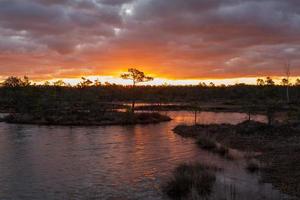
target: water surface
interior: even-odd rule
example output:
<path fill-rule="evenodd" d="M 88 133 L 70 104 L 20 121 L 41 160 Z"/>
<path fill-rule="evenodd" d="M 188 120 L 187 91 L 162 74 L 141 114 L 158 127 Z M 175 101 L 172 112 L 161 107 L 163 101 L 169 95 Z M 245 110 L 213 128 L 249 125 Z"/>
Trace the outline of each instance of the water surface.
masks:
<path fill-rule="evenodd" d="M 268 184 L 258 184 L 259 177 L 248 174 L 244 169 L 243 163 L 229 161 L 207 152 L 201 150 L 195 146 L 192 140 L 183 138 L 173 133 L 172 128 L 181 123 L 194 123 L 194 112 L 167 112 L 174 120 L 169 122 L 153 125 L 121 126 L 91 127 L 63 127 L 51 126 L 17 125 L 0 123 L 0 200 L 49 200 L 76 199 L 80 200 L 93 199 L 165 199 L 160 190 L 160 185 L 169 177 L 171 172 L 179 163 L 197 161 L 208 163 L 213 163 L 225 168 L 223 172 L 218 175 L 214 196 L 220 197 L 231 195 L 232 190 L 236 191 L 237 199 L 282 199 L 286 197 L 275 190 Z M 247 115 L 239 113 L 219 113 L 203 112 L 198 115 L 198 123 L 238 123 L 247 119 Z M 265 121 L 264 116 L 254 116 L 258 121 Z"/>

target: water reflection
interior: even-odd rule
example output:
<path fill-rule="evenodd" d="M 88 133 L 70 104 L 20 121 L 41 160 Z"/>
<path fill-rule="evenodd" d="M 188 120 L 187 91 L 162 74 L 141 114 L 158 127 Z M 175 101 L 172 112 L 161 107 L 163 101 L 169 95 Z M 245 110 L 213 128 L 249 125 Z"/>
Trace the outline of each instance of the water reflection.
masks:
<path fill-rule="evenodd" d="M 229 124 L 237 124 L 249 119 L 247 118 L 249 118 L 247 114 L 243 113 L 237 113 L 221 112 L 215 113 L 217 112 L 197 112 L 197 113 L 190 111 L 191 112 L 185 111 L 178 111 L 174 112 L 173 111 L 169 112 L 162 112 L 163 114 L 167 114 L 171 116 L 175 121 L 179 123 L 189 124 L 193 124 L 195 123 L 195 119 L 196 117 L 196 122 L 200 124 L 213 124 L 211 123 L 218 124 L 226 123 Z M 257 121 L 265 123 L 267 122 L 267 120 L 266 116 L 262 115 L 251 115 L 251 120 Z"/>
<path fill-rule="evenodd" d="M 224 191 L 219 188 L 229 184 L 238 177 L 254 187 L 249 187 L 239 183 L 239 190 L 245 190 L 249 193 L 260 193 L 267 196 L 267 199 L 279 199 L 269 195 L 273 193 L 278 197 L 279 193 L 268 185 L 261 186 L 253 183 L 258 183 L 258 177 L 251 176 L 244 171 L 241 163 L 227 161 L 219 157 L 198 149 L 191 140 L 181 138 L 171 131 L 178 123 L 194 123 L 194 116 L 192 112 L 167 112 L 174 120 L 170 122 L 153 125 L 92 127 L 67 127 L 19 125 L 0 124 L 0 199 L 29 200 L 93 199 L 165 199 L 160 192 L 159 185 L 169 176 L 171 171 L 180 163 L 186 161 L 197 161 L 213 163 L 226 168 L 224 172 L 218 176 L 217 191 Z M 222 123 L 226 122 L 237 123 L 244 120 L 245 114 L 231 114 L 201 113 L 198 117 L 198 122 L 207 123 Z M 257 116 L 257 120 L 263 120 L 263 116 Z M 224 195 L 216 193 L 216 195 Z"/>

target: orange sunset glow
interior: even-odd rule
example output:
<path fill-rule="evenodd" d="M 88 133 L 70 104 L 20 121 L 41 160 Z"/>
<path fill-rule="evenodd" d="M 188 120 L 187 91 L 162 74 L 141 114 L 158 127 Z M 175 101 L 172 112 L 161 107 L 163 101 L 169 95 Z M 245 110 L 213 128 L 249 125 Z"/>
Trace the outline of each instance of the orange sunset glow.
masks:
<path fill-rule="evenodd" d="M 189 200 L 300 200 L 300 0 L 0 0 L 0 200 Z"/>
<path fill-rule="evenodd" d="M 287 60 L 291 62 L 292 70 L 292 76 L 299 76 L 300 28 L 296 12 L 296 6 L 289 1 L 231 1 L 227 3 L 219 1 L 203 1 L 191 0 L 187 1 L 175 0 L 119 0 L 79 1 L 71 0 L 57 1 L 43 0 L 39 1 L 33 0 L 2 0 L 0 4 L 0 79 L 4 80 L 8 76 L 28 76 L 36 82 L 60 79 L 73 82 L 78 81 L 82 77 L 96 77 L 116 83 L 120 83 L 119 74 L 133 66 L 159 79 L 151 84 L 192 84 L 211 81 L 223 84 L 233 84 L 242 82 L 254 84 L 257 77 L 271 76 L 277 78 L 284 76 L 283 66 Z"/>

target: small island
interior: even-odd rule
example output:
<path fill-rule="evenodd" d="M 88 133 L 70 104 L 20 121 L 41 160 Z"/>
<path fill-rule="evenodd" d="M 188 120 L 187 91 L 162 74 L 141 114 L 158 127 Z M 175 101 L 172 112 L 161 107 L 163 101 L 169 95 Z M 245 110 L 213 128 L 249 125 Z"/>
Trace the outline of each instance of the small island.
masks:
<path fill-rule="evenodd" d="M 146 124 L 157 123 L 169 121 L 172 119 L 167 116 L 156 113 L 132 113 L 112 111 L 110 112 L 100 113 L 88 112 L 84 112 L 62 113 L 56 114 L 54 113 L 46 115 L 41 115 L 41 113 L 30 114 L 26 113 L 19 113 L 11 114 L 3 119 L 8 123 L 25 124 L 48 125 L 54 125 L 77 126 L 94 126 L 117 125 L 123 125 Z"/>
<path fill-rule="evenodd" d="M 63 86 L 63 83 L 59 83 L 53 87 L 46 86 L 46 88 L 40 87 L 36 88 L 40 91 L 31 91 L 22 92 L 22 88 L 29 88 L 30 82 L 26 76 L 23 80 L 16 77 L 10 77 L 3 82 L 4 87 L 11 93 L 8 99 L 11 103 L 11 108 L 12 112 L 9 112 L 9 115 L 1 119 L 0 120 L 8 123 L 46 125 L 84 126 L 124 125 L 147 124 L 171 121 L 170 117 L 155 112 L 135 113 L 136 91 L 136 84 L 150 81 L 154 79 L 144 74 L 145 73 L 133 68 L 129 68 L 127 73 L 121 74 L 122 79 L 130 80 L 133 84 L 129 87 L 132 91 L 131 96 L 131 106 L 108 102 L 104 102 L 95 98 L 98 94 L 93 91 L 86 93 L 86 91 L 90 89 L 92 82 L 86 78 L 82 78 L 82 82 L 79 83 L 76 88 L 68 88 L 67 92 L 62 90 Z M 47 88 L 48 94 L 44 96 L 38 93 L 43 90 Z M 78 94 L 73 94 L 75 92 Z"/>

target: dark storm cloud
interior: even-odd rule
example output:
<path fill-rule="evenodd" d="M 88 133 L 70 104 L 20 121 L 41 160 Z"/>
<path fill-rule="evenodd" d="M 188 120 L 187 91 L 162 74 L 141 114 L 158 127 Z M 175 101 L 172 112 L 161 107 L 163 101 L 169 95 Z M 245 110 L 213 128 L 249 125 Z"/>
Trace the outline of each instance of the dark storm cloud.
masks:
<path fill-rule="evenodd" d="M 0 54 L 5 65 L 13 67 L 22 74 L 22 69 L 30 66 L 32 73 L 41 73 L 40 67 L 52 68 L 44 72 L 55 72 L 71 66 L 76 76 L 76 66 L 92 65 L 95 74 L 126 67 L 130 64 L 135 65 L 144 65 L 146 69 L 159 74 L 167 74 L 174 77 L 190 78 L 205 77 L 230 77 L 245 76 L 278 75 L 282 73 L 283 60 L 288 59 L 292 61 L 294 74 L 300 75 L 299 65 L 300 41 L 300 2 L 296 0 L 230 0 L 224 1 L 214 0 L 90 0 L 0 0 Z M 0 68 L 0 73 L 8 72 Z M 22 64 L 26 67 L 15 67 Z M 43 59 L 33 59 L 37 56 Z M 22 63 L 25 56 L 33 58 L 26 58 Z"/>
<path fill-rule="evenodd" d="M 135 0 L 98 0 L 99 4 L 100 3 L 111 5 L 120 5 L 133 2 Z"/>
<path fill-rule="evenodd" d="M 271 74 L 272 72 L 276 74 L 282 73 L 283 59 L 291 59 L 296 67 L 295 71 L 299 74 L 299 58 L 296 56 L 299 51 L 300 14 L 297 1 L 273 1 L 269 0 L 261 1 L 192 1 L 169 0 L 163 1 L 155 0 L 151 0 L 139 5 L 134 19 L 142 19 L 157 30 L 156 35 L 168 35 L 169 40 L 165 38 L 164 43 L 172 42 L 175 49 L 170 57 L 181 58 L 183 68 L 185 73 L 187 73 L 184 62 L 194 60 L 199 62 L 194 62 L 190 68 L 190 75 L 197 74 L 205 76 L 212 76 L 216 75 L 221 76 L 231 75 L 235 76 L 255 75 L 267 73 Z M 137 33 L 145 34 L 141 31 L 137 30 Z M 208 66 L 207 70 L 200 70 L 205 67 Z M 213 69 L 222 68 L 222 71 Z M 256 53 L 258 48 L 260 53 Z M 172 62 L 175 60 L 168 59 Z"/>
<path fill-rule="evenodd" d="M 15 37 L 4 38 L 15 44 L 18 40 L 27 41 L 35 44 L 38 46 L 45 46 L 49 47 L 49 51 L 53 50 L 61 53 L 72 52 L 77 45 L 82 43 L 92 43 L 93 38 L 102 36 L 107 37 L 114 34 L 113 27 L 118 26 L 122 23 L 119 14 L 119 9 L 112 7 L 106 7 L 97 4 L 92 1 L 59 1 L 34 1 L 21 1 L 12 0 L 8 1 L 0 1 L 0 25 L 2 29 L 13 30 Z M 19 35 L 20 32 L 27 33 L 22 36 Z"/>

